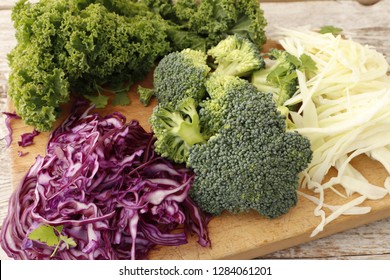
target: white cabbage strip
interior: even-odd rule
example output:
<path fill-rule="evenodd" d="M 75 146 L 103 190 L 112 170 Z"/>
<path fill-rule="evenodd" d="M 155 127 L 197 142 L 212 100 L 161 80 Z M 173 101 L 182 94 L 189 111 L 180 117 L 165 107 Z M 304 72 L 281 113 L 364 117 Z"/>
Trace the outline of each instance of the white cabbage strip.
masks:
<path fill-rule="evenodd" d="M 298 57 L 305 53 L 315 61 L 318 69 L 313 73 L 303 73 L 298 71 L 299 89 L 293 97 L 286 101 L 285 105 L 302 104 L 298 112 L 290 112 L 291 117 L 296 126 L 296 130 L 310 139 L 313 150 L 313 159 L 309 167 L 305 170 L 302 180 L 302 187 L 313 190 L 319 197 L 309 196 L 300 192 L 304 196 L 317 204 L 314 214 L 321 217 L 322 221 L 312 233 L 312 237 L 323 230 L 324 226 L 341 215 L 367 213 L 371 208 L 358 206 L 367 199 L 374 200 L 384 198 L 390 191 L 390 176 L 386 180 L 383 186 L 376 186 L 371 183 L 356 169 L 352 166 L 351 161 L 354 157 L 363 154 L 380 162 L 390 174 L 390 79 L 387 74 L 389 65 L 384 56 L 371 47 L 362 45 L 352 40 L 329 34 L 322 34 L 307 30 L 300 30 L 280 29 L 282 37 L 280 41 L 283 48 Z M 326 199 L 325 194 L 326 189 L 332 190 L 339 195 L 346 198 L 346 203 L 342 205 L 329 205 L 325 203 Z M 325 176 L 331 168 L 335 168 L 338 173 L 327 182 L 323 184 Z M 325 215 L 324 207 L 330 209 L 332 214 Z M 341 185 L 344 190 L 336 189 L 335 184 Z M 357 198 L 350 199 L 354 193 Z"/>

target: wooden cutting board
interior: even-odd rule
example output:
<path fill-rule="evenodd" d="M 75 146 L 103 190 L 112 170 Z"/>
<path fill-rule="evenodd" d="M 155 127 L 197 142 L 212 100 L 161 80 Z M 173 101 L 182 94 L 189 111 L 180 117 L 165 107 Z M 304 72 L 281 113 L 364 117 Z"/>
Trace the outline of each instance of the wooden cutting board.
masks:
<path fill-rule="evenodd" d="M 209 224 L 209 230 L 211 241 L 211 248 L 203 248 L 197 242 L 196 236 L 189 237 L 189 243 L 185 245 L 169 247 L 157 246 L 149 254 L 149 259 L 248 259 L 257 257 L 300 244 L 381 219 L 390 217 L 390 195 L 379 201 L 367 201 L 361 206 L 369 206 L 373 208 L 369 214 L 354 216 L 342 216 L 326 226 L 324 231 L 313 237 L 309 237 L 320 221 L 319 217 L 314 216 L 313 212 L 316 205 L 300 195 L 298 203 L 290 212 L 278 218 L 270 220 L 254 212 L 233 215 L 228 212 L 212 219 Z M 21 120 L 12 120 L 13 136 L 13 141 L 10 148 L 12 184 L 16 188 L 26 172 L 33 163 L 37 154 L 44 155 L 49 133 L 42 133 L 34 139 L 34 144 L 25 148 L 19 147 L 17 143 L 23 133 L 32 132 L 33 128 L 24 124 Z M 150 105 L 145 107 L 139 102 L 136 90 L 137 85 L 134 85 L 129 94 L 131 101 L 129 106 L 108 107 L 104 109 L 96 110 L 103 115 L 115 111 L 122 112 L 129 120 L 136 119 L 146 130 L 150 130 L 148 119 L 157 102 L 154 98 Z M 353 161 L 353 165 L 373 184 L 383 186 L 385 178 L 390 175 L 379 163 L 361 155 Z M 341 204 L 346 202 L 332 192 L 324 194 L 329 204 Z M 63 113 L 57 125 L 64 119 L 71 108 L 71 103 L 63 107 Z M 140 84 L 146 87 L 152 87 L 152 73 Z M 18 151 L 29 153 L 22 157 L 18 156 Z M 314 194 L 307 190 L 301 190 L 309 194 Z M 10 111 L 12 111 L 12 105 L 10 101 Z"/>

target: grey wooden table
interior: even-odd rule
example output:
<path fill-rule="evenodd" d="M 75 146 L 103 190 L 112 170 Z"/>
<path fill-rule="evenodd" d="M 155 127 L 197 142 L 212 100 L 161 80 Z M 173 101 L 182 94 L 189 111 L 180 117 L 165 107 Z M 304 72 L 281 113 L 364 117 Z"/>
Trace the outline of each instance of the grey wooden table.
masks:
<path fill-rule="evenodd" d="M 371 45 L 387 56 L 390 63 L 390 0 L 383 0 L 374 5 L 368 6 L 361 5 L 356 1 L 304 1 L 292 2 L 288 1 L 270 2 L 265 2 L 261 4 L 268 22 L 267 33 L 268 37 L 272 39 L 276 26 L 287 27 L 294 27 L 306 25 L 316 28 L 326 25 L 333 25 L 343 28 L 345 32 L 355 40 L 365 44 Z M 261 258 L 312 259 L 390 259 L 390 218 L 382 220 L 321 239 L 270 254 Z M 15 46 L 14 32 L 10 18 L 12 6 L 16 0 L 0 0 L 0 111 L 6 111 L 7 97 L 7 78 L 9 71 L 6 58 L 6 54 Z M 1 154 L 0 159 L 0 223 L 2 222 L 7 212 L 8 199 L 12 191 L 10 172 L 10 158 L 3 139 L 0 143 Z M 0 118 L 0 140 L 8 133 L 4 123 L 4 116 Z M 0 250 L 0 259 L 6 259 L 7 257 L 4 252 Z"/>

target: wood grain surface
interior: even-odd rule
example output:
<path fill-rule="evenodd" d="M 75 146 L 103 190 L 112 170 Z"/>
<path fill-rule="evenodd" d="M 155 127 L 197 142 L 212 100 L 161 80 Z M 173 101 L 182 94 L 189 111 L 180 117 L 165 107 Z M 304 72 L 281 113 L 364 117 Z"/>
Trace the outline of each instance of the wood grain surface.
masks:
<path fill-rule="evenodd" d="M 357 259 L 390 259 L 390 220 L 381 218 L 390 216 L 389 209 L 390 202 L 388 198 L 372 204 L 373 212 L 369 215 L 365 215 L 353 220 L 348 217 L 344 217 L 329 225 L 324 233 L 316 237 L 318 238 L 328 235 L 332 236 L 315 241 L 308 237 L 312 229 L 316 226 L 318 221 L 312 216 L 313 204 L 305 199 L 301 198 L 299 204 L 288 214 L 278 219 L 270 221 L 265 219 L 254 213 L 243 214 L 237 224 L 237 216 L 226 214 L 213 220 L 210 226 L 213 242 L 212 250 L 199 248 L 193 238 L 187 246 L 157 248 L 152 252 L 151 257 L 161 259 L 165 258 L 186 259 L 200 258 L 204 259 L 215 258 L 332 258 Z M 372 6 L 363 6 L 353 1 L 324 1 L 281 3 L 263 3 L 262 6 L 269 24 L 267 28 L 268 37 L 272 38 L 276 26 L 286 26 L 291 27 L 303 25 L 310 25 L 314 27 L 331 24 L 344 28 L 345 32 L 358 41 L 375 46 L 379 51 L 390 55 L 390 41 L 388 37 L 390 30 L 390 0 L 383 0 Z M 33 155 L 42 149 L 40 145 L 36 145 L 30 152 L 30 156 L 22 160 L 10 160 L 10 156 L 14 159 L 16 149 L 6 150 L 2 147 L 0 171 L 0 215 L 1 221 L 6 213 L 7 201 L 12 188 L 10 171 L 21 167 L 25 168 L 34 159 Z M 15 43 L 10 18 L 10 12 L 6 5 L 3 10 L 0 2 L 0 66 L 0 109 L 5 111 L 6 101 L 6 82 L 8 70 L 5 56 Z M 383 169 L 369 162 L 369 169 L 365 168 L 366 164 L 363 159 L 363 169 L 367 170 L 372 180 L 381 180 L 386 176 Z M 18 133 L 25 132 L 25 125 L 14 123 L 15 133 L 14 138 L 18 139 Z M 6 135 L 6 128 L 1 124 L 0 137 Z M 42 144 L 47 135 L 41 134 L 37 141 Z M 355 228 L 337 235 L 333 233 L 349 228 Z M 136 115 L 140 119 L 147 114 L 142 111 L 141 115 Z M 237 250 L 237 240 L 242 240 Z M 19 177 L 25 170 L 17 173 Z M 11 161 L 16 164 L 11 168 Z M 138 101 L 134 99 L 133 106 Z M 3 253 L 0 258 L 6 258 Z M 12 6 L 12 1 L 7 1 Z M 381 219 L 377 222 L 371 222 Z"/>

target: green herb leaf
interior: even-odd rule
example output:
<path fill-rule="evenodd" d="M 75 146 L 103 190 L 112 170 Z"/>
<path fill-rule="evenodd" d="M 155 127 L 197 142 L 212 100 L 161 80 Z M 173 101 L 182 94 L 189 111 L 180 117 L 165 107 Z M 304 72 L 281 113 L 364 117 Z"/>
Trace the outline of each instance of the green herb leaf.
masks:
<path fill-rule="evenodd" d="M 77 244 L 73 238 L 65 235 L 62 235 L 63 226 L 57 226 L 55 227 L 48 225 L 43 224 L 31 231 L 28 237 L 31 240 L 38 241 L 44 243 L 48 246 L 51 247 L 55 246 L 55 248 L 51 256 L 52 257 L 54 256 L 58 249 L 61 242 L 61 241 L 65 243 L 68 250 L 71 246 L 73 247 L 77 245 Z"/>
<path fill-rule="evenodd" d="M 125 106 L 130 104 L 130 99 L 127 92 L 120 92 L 116 94 L 112 103 L 115 106 Z"/>
<path fill-rule="evenodd" d="M 268 82 L 278 83 L 278 85 L 281 81 L 280 82 L 280 77 L 283 77 L 289 70 L 289 66 L 290 65 L 282 63 L 284 64 L 280 64 L 268 74 L 267 79 Z"/>
<path fill-rule="evenodd" d="M 316 63 L 315 62 L 310 56 L 306 54 L 302 54 L 300 57 L 301 65 L 301 70 L 303 70 L 307 72 L 315 72 L 317 69 Z"/>
<path fill-rule="evenodd" d="M 85 95 L 84 97 L 89 100 L 89 101 L 97 107 L 95 108 L 105 108 L 107 106 L 108 102 L 108 97 L 104 95 L 100 94 L 96 95 Z"/>
<path fill-rule="evenodd" d="M 69 237 L 61 235 L 60 236 L 61 241 L 63 241 L 66 245 L 68 250 L 70 247 L 74 247 L 78 245 L 77 244 L 75 241 L 72 237 Z"/>
<path fill-rule="evenodd" d="M 334 35 L 338 35 L 342 33 L 343 29 L 329 25 L 325 25 L 327 26 L 322 26 L 319 31 L 319 33 L 323 34 L 330 33 Z"/>
<path fill-rule="evenodd" d="M 301 65 L 301 61 L 295 56 L 291 54 L 288 54 L 287 59 L 287 61 L 291 63 L 297 68 Z"/>
<path fill-rule="evenodd" d="M 28 234 L 28 239 L 42 242 L 48 245 L 49 247 L 58 245 L 60 240 L 59 241 L 59 237 L 56 234 L 53 227 L 48 225 L 42 225 L 30 232 L 29 236 Z"/>

